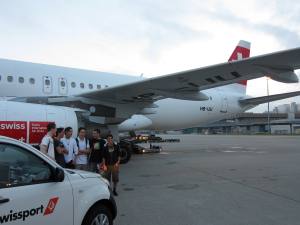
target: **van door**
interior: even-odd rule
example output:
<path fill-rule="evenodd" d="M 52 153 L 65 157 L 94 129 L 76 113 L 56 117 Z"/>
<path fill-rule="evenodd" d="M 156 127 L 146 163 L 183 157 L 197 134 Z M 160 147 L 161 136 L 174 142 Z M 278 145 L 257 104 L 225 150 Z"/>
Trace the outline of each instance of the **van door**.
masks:
<path fill-rule="evenodd" d="M 43 79 L 43 92 L 46 94 L 51 94 L 52 92 L 52 78 L 49 76 L 44 76 Z"/>
<path fill-rule="evenodd" d="M 16 225 L 20 224 L 25 225 L 34 225 L 73 224 L 73 199 L 72 188 L 67 175 L 62 182 L 55 182 L 52 178 L 53 170 L 52 166 L 36 155 L 22 147 L 10 144 L 0 143 L 0 224 L 5 224 Z"/>
<path fill-rule="evenodd" d="M 66 125 L 65 120 L 66 122 L 66 115 L 65 110 L 60 108 L 51 106 L 47 106 L 46 113 L 46 121 L 51 122 L 55 122 L 57 126 L 60 126 L 65 127 Z"/>
<path fill-rule="evenodd" d="M 68 89 L 67 80 L 65 78 L 61 77 L 60 77 L 58 81 L 59 93 L 59 94 L 63 95 L 67 95 L 68 91 Z"/>

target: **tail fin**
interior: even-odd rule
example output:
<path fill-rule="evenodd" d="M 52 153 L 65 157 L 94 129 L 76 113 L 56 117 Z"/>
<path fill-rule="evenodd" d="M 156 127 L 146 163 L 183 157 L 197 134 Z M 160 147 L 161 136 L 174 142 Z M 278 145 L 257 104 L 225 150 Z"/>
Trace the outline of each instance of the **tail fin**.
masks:
<path fill-rule="evenodd" d="M 240 40 L 238 44 L 231 55 L 228 61 L 232 61 L 239 60 L 247 58 L 249 58 L 250 54 L 250 49 L 251 43 L 243 40 Z M 238 83 L 242 85 L 247 86 L 247 80 L 243 80 L 239 82 Z"/>

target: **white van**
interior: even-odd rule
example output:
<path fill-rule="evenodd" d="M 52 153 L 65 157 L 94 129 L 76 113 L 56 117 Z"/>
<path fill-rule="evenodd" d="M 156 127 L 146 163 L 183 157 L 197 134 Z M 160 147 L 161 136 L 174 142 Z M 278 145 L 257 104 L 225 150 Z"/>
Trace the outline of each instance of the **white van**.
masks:
<path fill-rule="evenodd" d="M 51 159 L 31 146 L 11 138 L 0 136 L 0 224 L 45 225 L 112 225 L 117 213 L 116 204 L 111 194 L 108 181 L 103 178 L 98 174 L 75 170 L 71 170 L 63 169 Z"/>

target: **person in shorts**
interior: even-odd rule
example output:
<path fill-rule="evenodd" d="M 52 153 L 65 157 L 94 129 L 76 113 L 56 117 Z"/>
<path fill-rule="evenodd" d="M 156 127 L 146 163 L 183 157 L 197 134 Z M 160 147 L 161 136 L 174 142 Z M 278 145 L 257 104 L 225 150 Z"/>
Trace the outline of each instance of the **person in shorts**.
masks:
<path fill-rule="evenodd" d="M 113 137 L 111 134 L 107 136 L 107 142 L 104 146 L 104 152 L 103 163 L 105 166 L 105 177 L 108 181 L 113 183 L 113 193 L 116 197 L 118 195 L 117 190 L 117 185 L 119 181 L 119 174 L 120 154 L 120 148 L 118 144 L 113 141 Z"/>

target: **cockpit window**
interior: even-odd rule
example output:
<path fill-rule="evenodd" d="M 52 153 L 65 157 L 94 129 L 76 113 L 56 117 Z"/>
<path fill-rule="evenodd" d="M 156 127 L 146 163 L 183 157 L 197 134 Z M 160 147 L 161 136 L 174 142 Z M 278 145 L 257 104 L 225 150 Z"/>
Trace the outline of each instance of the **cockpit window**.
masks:
<path fill-rule="evenodd" d="M 80 88 L 84 88 L 84 83 L 80 83 Z"/>

